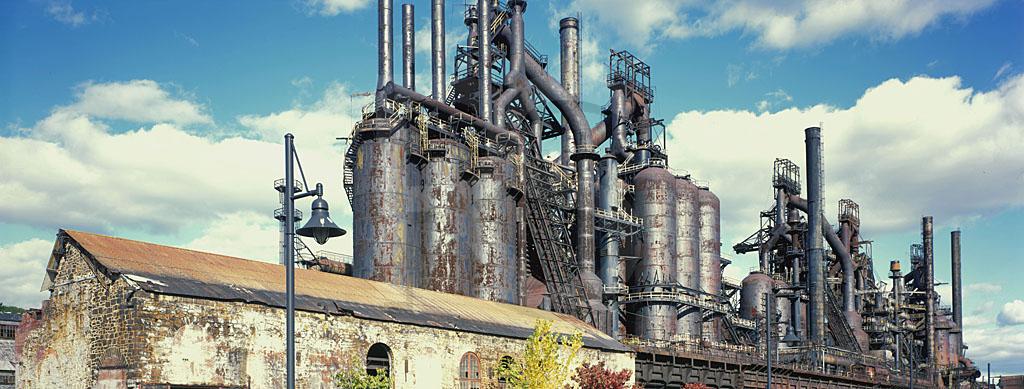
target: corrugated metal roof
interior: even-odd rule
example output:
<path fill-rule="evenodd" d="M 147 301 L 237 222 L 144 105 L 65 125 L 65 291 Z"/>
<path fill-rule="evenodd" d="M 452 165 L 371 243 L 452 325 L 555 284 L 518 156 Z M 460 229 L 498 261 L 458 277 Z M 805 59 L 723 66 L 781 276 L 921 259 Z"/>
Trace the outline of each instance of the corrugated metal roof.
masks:
<path fill-rule="evenodd" d="M 304 269 L 295 269 L 296 308 L 306 311 L 349 315 L 364 318 L 519 338 L 529 337 L 537 320 L 554 321 L 553 330 L 562 333 L 583 332 L 586 347 L 617 351 L 630 351 L 624 345 L 574 317 L 537 309 L 485 300 Z M 285 307 L 285 269 L 281 265 L 83 232 L 66 230 L 62 231 L 111 273 L 122 275 L 136 283 L 145 290 L 156 293 L 255 303 L 278 307 Z"/>
<path fill-rule="evenodd" d="M 18 313 L 0 312 L 0 321 L 15 322 L 20 322 L 21 320 L 22 315 Z"/>

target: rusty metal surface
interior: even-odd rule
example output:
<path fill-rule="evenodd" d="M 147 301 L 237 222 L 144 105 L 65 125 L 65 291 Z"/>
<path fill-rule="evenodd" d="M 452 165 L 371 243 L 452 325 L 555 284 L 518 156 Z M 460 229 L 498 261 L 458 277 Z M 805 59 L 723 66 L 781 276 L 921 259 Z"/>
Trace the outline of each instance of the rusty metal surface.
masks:
<path fill-rule="evenodd" d="M 469 275 L 471 296 L 493 301 L 509 303 L 518 303 L 518 284 L 516 213 L 515 202 L 508 190 L 508 183 L 515 179 L 515 170 L 512 164 L 498 157 L 481 157 L 476 170 L 479 180 L 471 187 L 471 200 L 469 214 L 469 227 L 471 254 L 469 259 L 471 266 Z"/>
<path fill-rule="evenodd" d="M 559 333 L 583 332 L 585 346 L 612 351 L 629 351 L 625 346 L 583 322 L 572 317 L 547 311 L 450 294 L 303 269 L 296 269 L 296 307 L 303 311 L 352 316 L 367 319 L 518 338 L 528 338 L 537 319 L 554 321 L 553 329 Z M 261 304 L 276 307 L 285 307 L 284 267 L 274 264 L 76 231 L 63 231 L 111 276 L 122 275 L 147 291 L 162 294 Z"/>
<path fill-rule="evenodd" d="M 404 141 L 409 131 L 401 128 L 388 138 L 367 139 L 359 148 L 354 171 L 353 220 L 353 245 L 354 255 L 353 272 L 358 277 L 411 286 L 419 286 L 418 266 L 420 260 L 414 255 L 419 252 L 418 242 L 409 240 L 417 235 L 408 230 L 415 227 L 415 223 L 408 219 L 407 207 L 414 207 L 416 186 L 410 179 L 407 167 L 407 151 Z"/>
<path fill-rule="evenodd" d="M 698 188 L 688 178 L 675 178 L 676 206 L 676 246 L 675 259 L 677 272 L 676 279 L 682 287 L 696 290 L 700 290 L 700 262 L 699 258 L 700 236 L 700 216 Z M 681 312 L 677 325 L 677 334 L 698 337 L 701 331 L 701 311 L 691 308 Z"/>
<path fill-rule="evenodd" d="M 467 170 L 470 157 L 468 147 L 454 140 L 446 139 L 436 139 L 430 141 L 426 151 L 428 161 L 423 170 L 424 193 L 421 197 L 423 213 L 423 234 L 424 288 L 448 293 L 469 294 L 469 285 L 467 275 L 469 268 L 469 235 L 467 229 L 468 218 L 467 209 L 469 205 L 468 192 L 468 183 L 460 177 Z"/>
<path fill-rule="evenodd" d="M 698 196 L 700 213 L 700 286 L 703 291 L 718 296 L 721 292 L 721 286 L 722 274 L 720 252 L 721 243 L 720 238 L 720 202 L 717 196 L 707 188 L 699 188 Z M 708 321 L 703 324 L 703 337 L 715 341 L 719 340 L 719 327 L 717 321 Z"/>
<path fill-rule="evenodd" d="M 675 177 L 664 168 L 652 167 L 643 170 L 635 177 L 636 193 L 634 203 L 634 215 L 642 218 L 644 227 L 638 250 L 641 258 L 630 286 L 650 289 L 662 288 L 675 283 L 677 270 L 675 260 L 677 224 L 676 220 Z M 677 309 L 674 303 L 667 302 L 643 303 L 636 307 L 635 333 L 642 338 L 668 340 L 675 334 L 677 325 Z"/>

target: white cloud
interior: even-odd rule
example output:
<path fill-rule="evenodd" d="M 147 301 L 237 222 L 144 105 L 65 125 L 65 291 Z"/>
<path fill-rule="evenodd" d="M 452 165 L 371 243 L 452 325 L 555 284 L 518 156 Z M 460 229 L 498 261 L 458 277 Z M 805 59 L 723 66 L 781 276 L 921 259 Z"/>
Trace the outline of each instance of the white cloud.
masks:
<path fill-rule="evenodd" d="M 765 98 L 759 101 L 756 105 L 759 112 L 765 112 L 783 104 L 789 103 L 793 102 L 793 98 L 781 88 L 765 94 Z"/>
<path fill-rule="evenodd" d="M 804 167 L 803 129 L 824 122 L 825 195 L 827 215 L 834 215 L 837 200 L 850 197 L 859 203 L 866 234 L 914 227 L 921 214 L 932 214 L 939 220 L 954 223 L 1011 206 L 1024 206 L 1024 155 L 1018 151 L 1024 146 L 1024 76 L 1007 80 L 995 90 L 981 92 L 962 86 L 958 77 L 942 78 L 916 77 L 906 81 L 891 79 L 867 90 L 853 107 L 843 108 L 821 105 L 766 113 L 726 110 L 681 112 L 669 121 L 671 163 L 674 168 L 690 171 L 698 179 L 707 180 L 722 199 L 724 252 L 758 228 L 756 214 L 771 205 L 771 167 L 774 158 L 787 158 Z"/>
<path fill-rule="evenodd" d="M 574 0 L 570 9 L 596 12 L 601 25 L 611 27 L 623 41 L 639 48 L 648 48 L 659 39 L 684 39 L 694 37 L 713 37 L 735 32 L 753 36 L 759 46 L 775 49 L 785 49 L 818 46 L 846 37 L 863 36 L 873 40 L 894 40 L 913 35 L 947 18 L 962 18 L 990 6 L 995 0 L 948 1 L 912 0 L 861 2 L 826 2 L 806 0 L 791 2 L 769 2 L 753 0 L 714 1 L 708 0 L 693 1 L 651 0 L 636 2 L 613 0 Z"/>
<path fill-rule="evenodd" d="M 75 103 L 65 107 L 61 107 L 57 110 L 102 119 L 114 119 L 145 123 L 153 123 L 162 122 L 182 125 L 213 122 L 205 112 L 205 107 L 198 103 L 173 97 L 154 80 L 133 80 L 125 82 L 102 83 L 86 82 L 77 87 Z"/>
<path fill-rule="evenodd" d="M 1020 324 L 1024 324 L 1024 301 L 1018 299 L 1004 304 L 1002 309 L 997 316 L 997 321 L 1000 325 L 1007 326 Z"/>
<path fill-rule="evenodd" d="M 24 307 L 38 307 L 43 299 L 47 298 L 47 294 L 39 291 L 51 250 L 54 242 L 41 239 L 31 239 L 24 241 L 0 246 L 0 268 L 5 269 L 0 274 L 0 304 Z"/>
<path fill-rule="evenodd" d="M 996 80 L 1003 76 L 1008 74 L 1008 73 L 1012 68 L 1012 62 L 1007 61 L 1003 64 L 996 72 L 992 80 Z"/>
<path fill-rule="evenodd" d="M 983 282 L 981 283 L 975 283 L 969 284 L 965 286 L 965 291 L 969 293 L 976 293 L 980 295 L 985 295 L 998 293 L 1002 291 L 1002 285 L 993 283 Z"/>
<path fill-rule="evenodd" d="M 349 13 L 360 9 L 370 4 L 370 0 L 307 0 L 307 5 L 317 13 L 322 16 L 335 16 L 341 13 Z"/>
<path fill-rule="evenodd" d="M 98 19 L 97 15 L 88 16 L 84 12 L 73 9 L 75 8 L 68 2 L 53 1 L 48 4 L 45 11 L 55 20 L 59 22 L 75 28 L 88 24 Z"/>

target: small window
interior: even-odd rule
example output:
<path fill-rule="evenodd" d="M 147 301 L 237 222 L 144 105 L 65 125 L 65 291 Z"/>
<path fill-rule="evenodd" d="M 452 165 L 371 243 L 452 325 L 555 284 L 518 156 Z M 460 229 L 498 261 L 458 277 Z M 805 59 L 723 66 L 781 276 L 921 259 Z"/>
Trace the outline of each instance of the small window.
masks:
<path fill-rule="evenodd" d="M 16 325 L 0 325 L 0 339 L 15 339 L 15 334 L 17 327 Z"/>
<path fill-rule="evenodd" d="M 0 385 L 15 385 L 15 380 L 14 371 L 8 370 L 0 370 Z"/>
<path fill-rule="evenodd" d="M 391 351 L 389 347 L 382 343 L 374 343 L 369 349 L 366 360 L 366 368 L 368 374 L 374 376 L 381 372 L 390 377 L 390 367 Z"/>
<path fill-rule="evenodd" d="M 460 389 L 481 389 L 480 365 L 479 356 L 472 352 L 467 352 L 462 358 L 460 362 L 459 375 L 459 385 Z"/>

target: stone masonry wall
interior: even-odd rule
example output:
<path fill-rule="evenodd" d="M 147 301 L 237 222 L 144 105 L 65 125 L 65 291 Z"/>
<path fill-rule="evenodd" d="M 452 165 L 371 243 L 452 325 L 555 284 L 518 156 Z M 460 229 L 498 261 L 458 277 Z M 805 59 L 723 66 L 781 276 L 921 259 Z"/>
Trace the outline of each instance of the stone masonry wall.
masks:
<path fill-rule="evenodd" d="M 175 384 L 241 386 L 249 385 L 253 388 L 283 388 L 284 375 L 284 310 L 253 304 L 213 301 L 160 295 L 141 306 L 142 325 L 149 341 L 138 366 L 144 382 Z M 488 375 L 502 356 L 519 354 L 526 343 L 522 340 L 395 323 L 364 320 L 347 316 L 337 316 L 298 311 L 296 320 L 297 386 L 305 388 L 333 388 L 332 377 L 342 365 L 354 360 L 363 361 L 370 346 L 378 342 L 386 344 L 391 350 L 391 372 L 396 388 L 458 388 L 457 378 L 460 360 L 465 353 L 473 352 L 480 356 L 483 374 Z M 578 361 L 602 361 L 614 369 L 634 369 L 633 355 L 628 353 L 606 353 L 584 348 Z"/>

